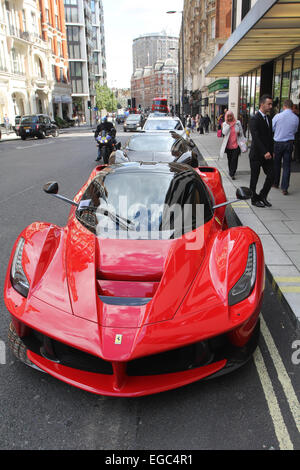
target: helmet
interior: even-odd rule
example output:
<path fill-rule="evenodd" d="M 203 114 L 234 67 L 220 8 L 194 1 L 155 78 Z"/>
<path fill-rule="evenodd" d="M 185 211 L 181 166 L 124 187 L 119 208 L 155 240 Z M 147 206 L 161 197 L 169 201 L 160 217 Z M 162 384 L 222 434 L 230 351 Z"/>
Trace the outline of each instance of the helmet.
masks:
<path fill-rule="evenodd" d="M 107 117 L 105 117 L 107 116 L 103 117 L 101 121 L 103 122 L 101 123 L 107 122 Z"/>

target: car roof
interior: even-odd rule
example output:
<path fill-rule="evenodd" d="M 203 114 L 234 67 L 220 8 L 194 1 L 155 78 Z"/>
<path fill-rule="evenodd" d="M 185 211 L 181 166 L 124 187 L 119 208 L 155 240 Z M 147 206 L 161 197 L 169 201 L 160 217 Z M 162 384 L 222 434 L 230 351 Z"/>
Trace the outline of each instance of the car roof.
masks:
<path fill-rule="evenodd" d="M 137 173 L 142 171 L 152 173 L 170 173 L 170 171 L 178 173 L 189 171 L 194 171 L 190 165 L 173 162 L 153 162 L 155 161 L 147 162 L 139 161 L 137 162 L 135 161 L 133 162 L 118 163 L 108 166 L 116 173 Z M 107 173 L 108 168 L 106 167 L 103 171 Z M 195 172 L 196 176 L 198 174 Z"/>

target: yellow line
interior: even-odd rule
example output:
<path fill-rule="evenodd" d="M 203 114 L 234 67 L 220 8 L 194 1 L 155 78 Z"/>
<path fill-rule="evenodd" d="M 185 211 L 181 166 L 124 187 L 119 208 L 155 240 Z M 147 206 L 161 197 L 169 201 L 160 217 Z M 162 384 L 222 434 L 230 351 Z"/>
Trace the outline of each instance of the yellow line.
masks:
<path fill-rule="evenodd" d="M 288 402 L 291 411 L 296 425 L 299 432 L 300 432 L 300 424 L 299 403 L 291 381 L 289 376 L 284 365 L 281 357 L 269 330 L 264 319 L 261 316 L 261 331 L 264 338 L 272 359 L 277 372 L 278 378 L 281 384 Z"/>
<path fill-rule="evenodd" d="M 261 351 L 258 346 L 254 354 L 254 359 L 255 363 L 261 383 L 267 403 L 278 441 L 281 450 L 293 450 L 293 445 L 290 438 L 288 431 L 284 422 L 282 414 L 269 376 L 263 358 Z"/>
<path fill-rule="evenodd" d="M 284 293 L 300 293 L 300 286 L 279 286 L 279 289 Z"/>
<path fill-rule="evenodd" d="M 280 282 L 287 282 L 296 283 L 300 283 L 300 276 L 294 276 L 290 277 L 274 277 L 275 281 Z"/>

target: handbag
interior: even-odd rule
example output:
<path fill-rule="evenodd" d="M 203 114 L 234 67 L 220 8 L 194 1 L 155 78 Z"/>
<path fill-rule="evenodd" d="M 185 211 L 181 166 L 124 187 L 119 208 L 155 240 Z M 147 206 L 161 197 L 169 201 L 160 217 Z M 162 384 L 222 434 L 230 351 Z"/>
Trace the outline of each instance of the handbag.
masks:
<path fill-rule="evenodd" d="M 218 129 L 217 133 L 217 137 L 220 138 L 222 137 L 222 129 Z"/>
<path fill-rule="evenodd" d="M 242 153 L 246 153 L 248 149 L 247 142 L 248 141 L 244 138 L 242 138 L 241 140 L 240 138 L 239 145 L 240 148 Z"/>

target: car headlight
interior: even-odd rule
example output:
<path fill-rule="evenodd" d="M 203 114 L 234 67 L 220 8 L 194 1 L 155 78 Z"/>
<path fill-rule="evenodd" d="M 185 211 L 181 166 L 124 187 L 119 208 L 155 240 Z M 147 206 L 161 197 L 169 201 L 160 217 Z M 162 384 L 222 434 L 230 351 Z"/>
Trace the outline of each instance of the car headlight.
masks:
<path fill-rule="evenodd" d="M 29 289 L 29 282 L 24 272 L 22 264 L 22 260 L 23 250 L 25 242 L 24 238 L 20 238 L 20 239 L 16 248 L 14 256 L 11 267 L 11 282 L 14 289 L 18 291 L 22 296 L 27 297 Z"/>
<path fill-rule="evenodd" d="M 256 280 L 257 262 L 256 246 L 254 242 L 249 247 L 247 263 L 246 268 L 242 276 L 229 292 L 228 298 L 228 302 L 230 306 L 234 305 L 239 302 L 240 302 L 249 296 L 254 286 Z"/>

